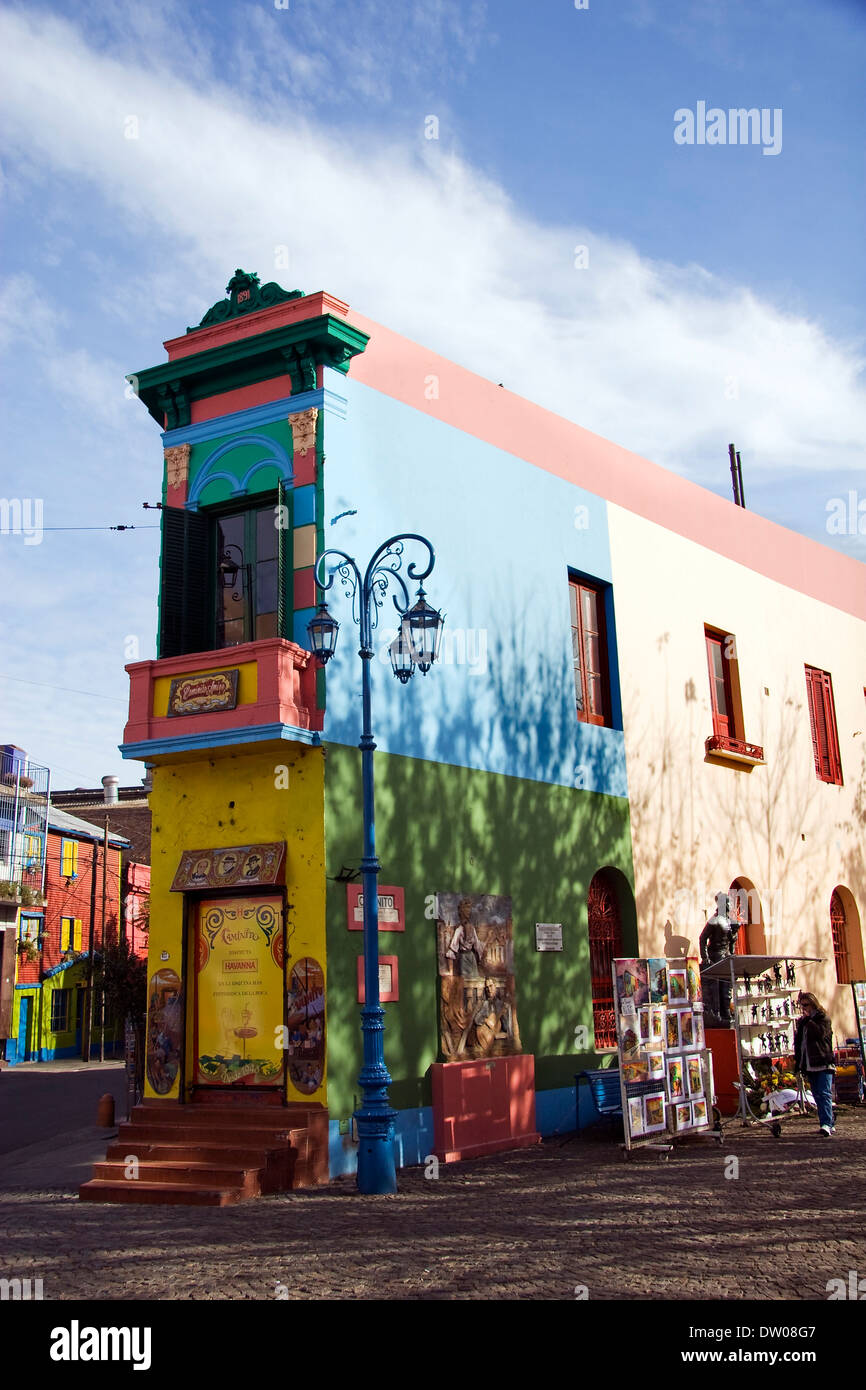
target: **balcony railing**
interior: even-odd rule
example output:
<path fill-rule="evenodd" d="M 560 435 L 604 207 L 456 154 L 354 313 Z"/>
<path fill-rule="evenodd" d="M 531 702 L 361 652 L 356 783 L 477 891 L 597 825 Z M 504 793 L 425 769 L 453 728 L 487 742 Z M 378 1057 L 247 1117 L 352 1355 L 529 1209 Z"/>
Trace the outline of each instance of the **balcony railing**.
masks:
<path fill-rule="evenodd" d="M 734 760 L 752 764 L 764 763 L 764 751 L 761 746 L 720 734 L 714 734 L 705 740 L 705 750 L 707 755 L 714 754 Z"/>
<path fill-rule="evenodd" d="M 133 757 L 137 745 L 160 742 L 168 747 L 195 743 L 205 747 L 212 736 L 214 743 L 245 742 L 244 731 L 248 731 L 251 743 L 271 734 L 285 737 L 285 728 L 297 730 L 300 737 L 322 729 L 322 712 L 316 708 L 316 673 L 310 652 L 285 639 L 264 639 L 228 648 L 137 663 L 125 667 L 130 676 L 130 706 L 122 750 Z"/>

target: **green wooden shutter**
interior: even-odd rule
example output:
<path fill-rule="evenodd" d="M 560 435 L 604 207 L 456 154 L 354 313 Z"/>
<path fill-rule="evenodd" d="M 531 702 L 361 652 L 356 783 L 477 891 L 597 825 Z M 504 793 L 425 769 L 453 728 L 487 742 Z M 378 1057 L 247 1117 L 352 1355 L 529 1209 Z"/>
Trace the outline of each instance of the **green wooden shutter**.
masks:
<path fill-rule="evenodd" d="M 204 651 L 211 646 L 211 616 L 209 599 L 211 592 L 209 568 L 209 525 L 206 516 L 180 508 L 164 507 L 162 513 L 162 536 L 159 653 L 160 658 Z"/>

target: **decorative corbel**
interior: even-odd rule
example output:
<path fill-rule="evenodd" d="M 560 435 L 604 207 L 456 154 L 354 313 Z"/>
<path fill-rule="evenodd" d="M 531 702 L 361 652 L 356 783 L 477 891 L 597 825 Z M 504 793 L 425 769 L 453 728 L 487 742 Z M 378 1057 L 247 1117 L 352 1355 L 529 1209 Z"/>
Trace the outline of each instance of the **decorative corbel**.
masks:
<path fill-rule="evenodd" d="M 157 387 L 157 399 L 165 420 L 165 429 L 170 430 L 190 424 L 189 403 L 181 379 Z"/>
<path fill-rule="evenodd" d="M 282 350 L 282 356 L 286 366 L 286 370 L 290 377 L 292 389 L 291 394 L 299 394 L 305 391 L 315 390 L 316 384 L 316 358 L 311 350 L 311 345 L 305 342 Z"/>
<path fill-rule="evenodd" d="M 186 488 L 188 481 L 191 447 L 189 443 L 164 448 L 166 483 L 168 489 Z"/>
<path fill-rule="evenodd" d="M 304 457 L 310 448 L 315 449 L 318 408 L 312 407 L 287 416 L 292 431 L 293 449 L 294 455 Z"/>

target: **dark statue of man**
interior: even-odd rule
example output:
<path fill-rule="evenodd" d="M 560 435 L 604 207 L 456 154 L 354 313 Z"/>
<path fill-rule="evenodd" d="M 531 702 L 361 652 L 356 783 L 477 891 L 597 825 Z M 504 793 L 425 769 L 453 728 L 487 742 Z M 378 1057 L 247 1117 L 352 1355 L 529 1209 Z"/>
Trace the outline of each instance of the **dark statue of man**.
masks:
<path fill-rule="evenodd" d="M 699 945 L 702 967 L 706 967 L 727 959 L 733 954 L 740 923 L 731 920 L 731 904 L 727 894 L 719 893 L 716 898 L 716 911 L 707 921 L 699 939 Z M 707 1016 L 706 1023 L 709 1027 L 733 1027 L 730 1013 L 731 995 L 730 979 L 716 980 L 705 980 L 703 991 Z"/>

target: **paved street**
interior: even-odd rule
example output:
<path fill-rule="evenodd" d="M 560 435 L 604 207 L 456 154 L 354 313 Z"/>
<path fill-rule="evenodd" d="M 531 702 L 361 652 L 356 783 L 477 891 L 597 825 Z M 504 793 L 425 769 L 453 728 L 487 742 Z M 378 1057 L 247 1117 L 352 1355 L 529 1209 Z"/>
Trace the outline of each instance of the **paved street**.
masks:
<path fill-rule="evenodd" d="M 106 1093 L 114 1095 L 118 1119 L 124 1115 L 126 1088 L 124 1064 L 116 1061 L 88 1065 L 76 1060 L 51 1063 L 28 1063 L 12 1067 L 4 1066 L 0 1075 L 0 1155 L 82 1128 L 95 1125 L 99 1098 Z"/>
<path fill-rule="evenodd" d="M 645 1156 L 625 1162 L 610 1131 L 447 1167 L 433 1180 L 419 1168 L 402 1172 L 398 1197 L 360 1199 L 348 1179 L 317 1191 L 280 1195 L 225 1209 L 82 1205 L 68 1189 L 32 1190 L 22 1172 L 0 1197 L 0 1276 L 42 1277 L 45 1299 L 350 1299 L 573 1299 L 579 1284 L 596 1300 L 699 1298 L 825 1300 L 827 1280 L 866 1272 L 866 1222 L 862 1198 L 866 1179 L 866 1112 L 844 1108 L 834 1140 L 821 1140 L 811 1119 L 790 1120 L 781 1139 L 731 1123 L 721 1144 L 692 1144 L 664 1164 Z M 728 1154 L 739 1157 L 739 1178 L 723 1177 Z"/>

